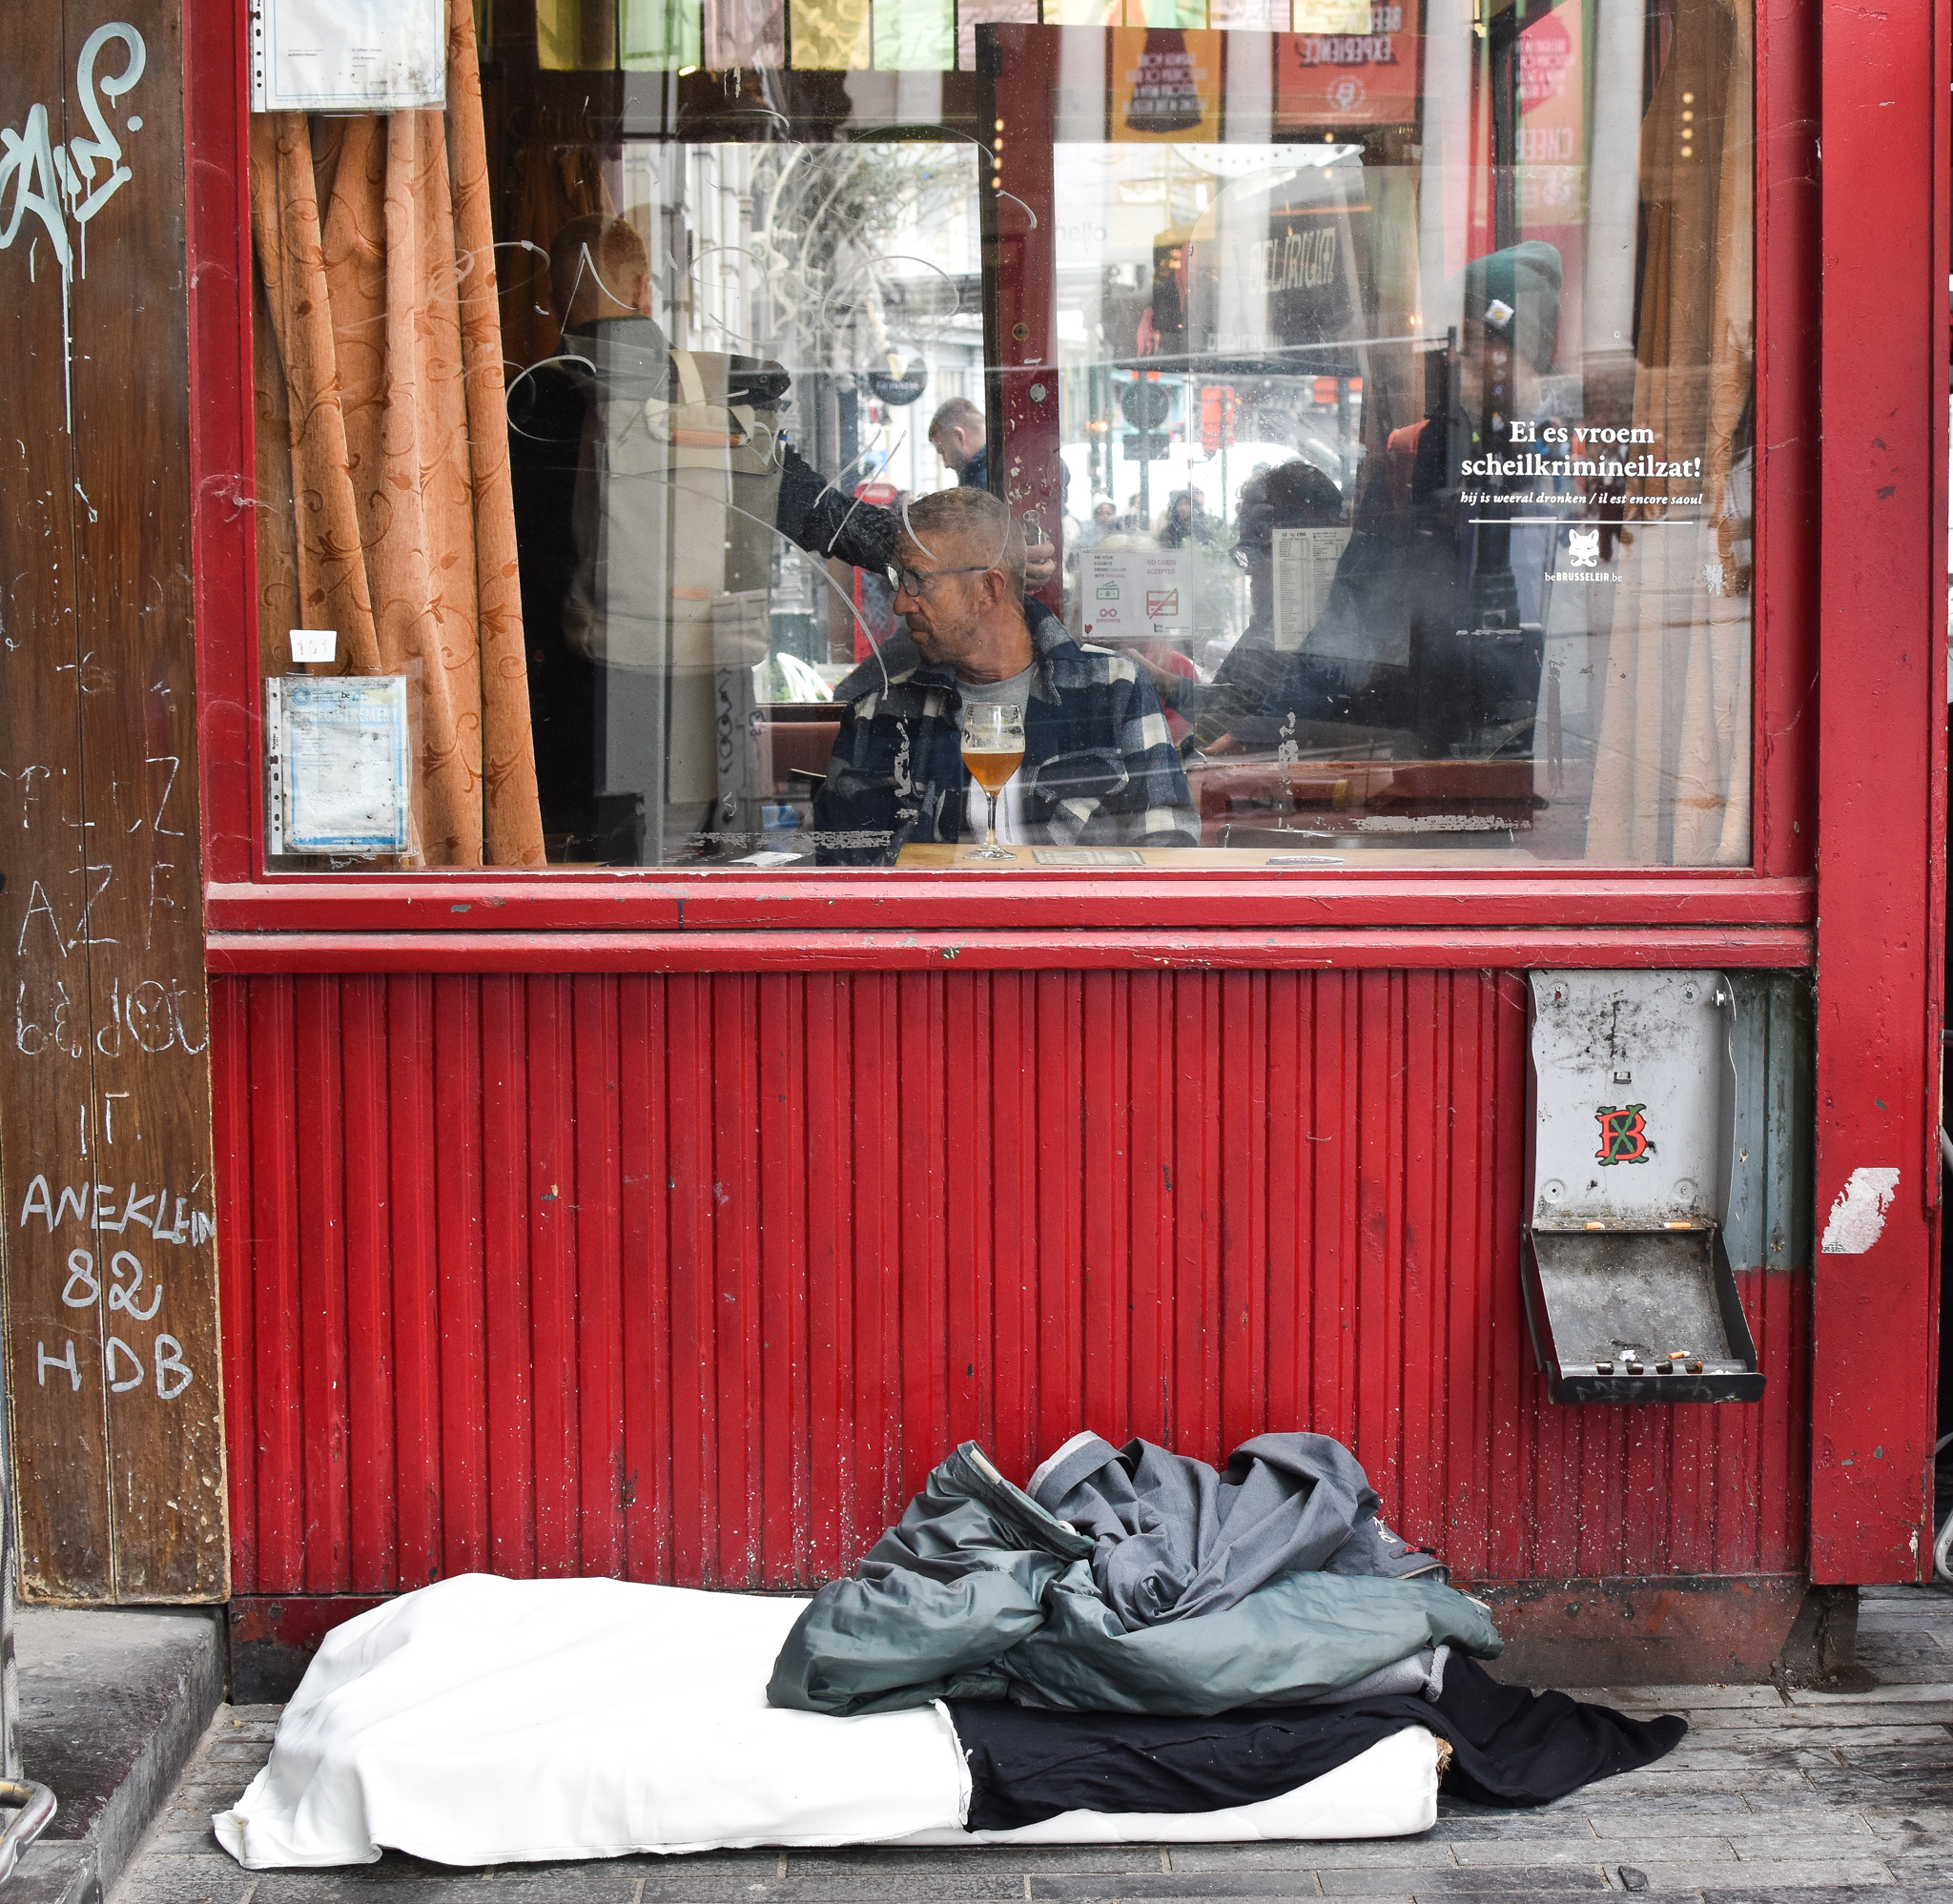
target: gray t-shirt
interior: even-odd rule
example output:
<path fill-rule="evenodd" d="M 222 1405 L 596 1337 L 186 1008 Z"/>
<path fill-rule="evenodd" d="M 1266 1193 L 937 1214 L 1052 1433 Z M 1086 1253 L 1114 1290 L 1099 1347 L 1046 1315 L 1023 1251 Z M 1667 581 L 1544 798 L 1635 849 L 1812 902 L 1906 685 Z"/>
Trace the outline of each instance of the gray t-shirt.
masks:
<path fill-rule="evenodd" d="M 974 683 L 958 678 L 957 685 L 960 705 L 982 704 L 1013 706 L 1021 710 L 1029 700 L 1037 671 L 1035 663 L 1014 676 L 995 682 Z M 959 705 L 958 723 L 959 731 L 961 725 Z"/>

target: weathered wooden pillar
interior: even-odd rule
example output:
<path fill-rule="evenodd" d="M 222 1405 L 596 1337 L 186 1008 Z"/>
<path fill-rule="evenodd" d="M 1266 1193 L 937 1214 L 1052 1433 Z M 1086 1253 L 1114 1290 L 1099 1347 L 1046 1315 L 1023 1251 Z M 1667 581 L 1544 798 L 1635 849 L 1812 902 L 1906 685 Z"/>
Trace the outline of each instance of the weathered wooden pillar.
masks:
<path fill-rule="evenodd" d="M 178 0 L 60 0 L 0 10 L 0 314 L 8 319 L 0 396 L 0 937 L 6 959 L 0 1061 L 0 1211 L 23 1594 L 30 1598 L 133 1602 L 223 1599 L 228 1587 L 207 1020 L 201 930 L 193 624 L 182 46 Z"/>

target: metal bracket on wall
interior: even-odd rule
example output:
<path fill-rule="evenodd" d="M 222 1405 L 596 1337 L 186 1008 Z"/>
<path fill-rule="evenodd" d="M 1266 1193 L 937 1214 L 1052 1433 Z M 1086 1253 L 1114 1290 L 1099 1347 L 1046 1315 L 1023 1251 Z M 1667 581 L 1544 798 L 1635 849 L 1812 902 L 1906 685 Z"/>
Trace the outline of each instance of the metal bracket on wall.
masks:
<path fill-rule="evenodd" d="M 1724 1241 L 1737 1107 L 1734 988 L 1717 972 L 1600 971 L 1532 974 L 1530 1219 L 1522 1235 L 1522 1284 L 1535 1356 L 1554 1402 L 1690 1402 L 1760 1400 L 1764 1383 Z"/>

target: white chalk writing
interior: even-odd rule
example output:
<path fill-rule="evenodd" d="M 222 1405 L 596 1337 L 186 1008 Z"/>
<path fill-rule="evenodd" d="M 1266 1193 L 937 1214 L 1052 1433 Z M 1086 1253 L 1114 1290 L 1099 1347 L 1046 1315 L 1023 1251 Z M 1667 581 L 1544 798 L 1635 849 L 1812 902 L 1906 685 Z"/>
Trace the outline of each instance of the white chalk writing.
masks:
<path fill-rule="evenodd" d="M 116 1186 L 101 1183 L 62 1186 L 56 1198 L 45 1175 L 36 1175 L 28 1185 L 16 1227 L 26 1229 L 31 1218 L 40 1217 L 49 1235 L 72 1216 L 85 1228 L 96 1232 L 125 1233 L 132 1224 L 148 1229 L 154 1240 L 178 1245 L 199 1246 L 215 1233 L 209 1212 L 190 1206 L 188 1195 L 174 1196 L 165 1186 L 142 1195 L 138 1184 L 132 1183 L 118 1209 Z"/>
<path fill-rule="evenodd" d="M 170 1335 L 161 1333 L 151 1346 L 151 1361 L 146 1362 L 141 1352 L 115 1335 L 107 1336 L 104 1342 L 104 1378 L 111 1393 L 125 1393 L 143 1387 L 153 1373 L 156 1395 L 166 1402 L 179 1398 L 195 1380 L 195 1372 L 183 1359 L 181 1341 Z M 72 1338 L 59 1355 L 51 1354 L 44 1342 L 36 1341 L 36 1371 L 39 1385 L 45 1388 L 50 1368 L 69 1375 L 72 1393 L 82 1388 L 83 1371 L 77 1357 L 77 1342 Z"/>
<path fill-rule="evenodd" d="M 202 1053 L 208 1045 L 208 1028 L 200 1022 L 193 1034 L 185 1009 L 200 999 L 182 980 L 140 979 L 132 982 L 116 975 L 108 983 L 107 1018 L 93 1033 L 93 1048 L 100 1055 L 112 1058 L 137 1054 L 159 1054 L 175 1048 L 193 1055 Z M 51 980 L 52 997 L 44 990 L 38 999 L 30 1000 L 28 980 L 17 982 L 14 1034 L 17 1052 L 31 1058 L 51 1050 L 62 1056 L 80 1057 L 87 1053 L 86 1033 L 77 1026 L 81 1013 L 62 980 Z"/>

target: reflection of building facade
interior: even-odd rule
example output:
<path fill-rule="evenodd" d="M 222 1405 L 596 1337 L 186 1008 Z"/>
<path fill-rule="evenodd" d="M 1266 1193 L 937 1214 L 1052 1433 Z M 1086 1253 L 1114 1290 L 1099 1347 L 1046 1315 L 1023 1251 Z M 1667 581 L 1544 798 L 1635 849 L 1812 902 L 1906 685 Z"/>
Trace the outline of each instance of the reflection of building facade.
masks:
<path fill-rule="evenodd" d="M 1825 14 L 1821 95 L 1802 38 L 1736 0 L 1509 8 L 1183 6 L 1169 26 L 1017 0 L 935 8 L 539 5 L 534 32 L 454 7 L 441 105 L 242 113 L 233 8 L 133 0 L 128 178 L 88 218 L 89 275 L 45 276 L 80 245 L 76 194 L 21 195 L 0 261 L 34 375 L 0 385 L 12 584 L 0 766 L 20 809 L 0 902 L 19 1008 L 0 1080 L 0 1184 L 27 1590 L 46 1597 L 233 1599 L 238 1646 L 306 1646 L 353 1606 L 468 1566 L 790 1587 L 845 1569 L 944 1447 L 969 1436 L 1016 1475 L 1082 1425 L 1214 1455 L 1261 1427 L 1316 1426 L 1354 1444 L 1400 1524 L 1491 1595 L 1534 1672 L 1761 1674 L 1807 1585 L 1916 1577 L 1928 1539 L 1933 1295 L 1940 552 L 1924 533 L 1943 365 L 1932 202 L 1892 154 L 1946 169 L 1931 21 Z M 1739 973 L 1770 1130 L 1725 1228 L 1765 1399 L 1669 1410 L 1556 1402 L 1533 1360 L 1520 1288 L 1533 979 L 1647 968 Z M 837 684 L 872 685 L 904 583 L 841 521 L 955 606 L 988 570 L 902 539 L 904 498 L 955 483 L 927 430 L 949 399 L 974 404 L 989 483 L 1052 562 L 1041 603 L 1170 708 L 1200 832 L 1170 848 L 1055 831 L 1001 870 L 963 863 L 954 734 L 971 674 L 922 683 L 944 829 L 889 865 L 818 866 L 807 844 L 844 722 Z M 385 680 L 413 813 L 387 857 L 266 852 L 268 798 L 375 803 L 379 753 L 286 726 L 265 685 L 325 670 Z M 82 80 L 23 31 L 0 125 L 69 124 Z M 609 306 L 579 315 L 549 253 L 584 218 Z M 1863 1171 L 1900 1173 L 1880 1226 L 1825 1230 Z M 788 452 L 822 487 L 822 537 L 781 527 Z M 872 795 L 898 807 L 915 772 L 894 734 Z M 648 325 L 627 373 L 594 325 Z M 544 408 L 550 455 L 512 439 Z"/>

